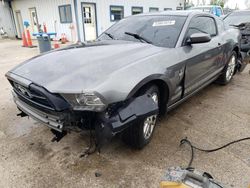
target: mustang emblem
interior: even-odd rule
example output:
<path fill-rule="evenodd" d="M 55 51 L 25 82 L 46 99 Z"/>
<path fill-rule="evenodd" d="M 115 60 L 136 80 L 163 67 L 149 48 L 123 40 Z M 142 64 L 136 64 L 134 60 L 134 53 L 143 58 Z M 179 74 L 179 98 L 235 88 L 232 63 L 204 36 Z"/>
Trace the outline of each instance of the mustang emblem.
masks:
<path fill-rule="evenodd" d="M 25 96 L 29 98 L 30 98 L 34 97 L 32 95 L 28 90 L 28 89 L 16 83 L 14 83 L 15 88 Z"/>

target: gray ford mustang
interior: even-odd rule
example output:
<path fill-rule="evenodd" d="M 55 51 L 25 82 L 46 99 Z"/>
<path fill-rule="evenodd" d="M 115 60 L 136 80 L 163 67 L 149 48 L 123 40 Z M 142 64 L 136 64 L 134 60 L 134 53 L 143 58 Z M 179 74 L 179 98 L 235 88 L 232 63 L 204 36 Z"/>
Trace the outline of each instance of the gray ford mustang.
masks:
<path fill-rule="evenodd" d="M 20 117 L 29 116 L 49 126 L 55 135 L 53 141 L 58 141 L 70 130 L 95 130 L 98 145 L 120 132 L 125 142 L 137 148 L 142 148 L 149 143 L 152 137 L 158 116 L 170 110 L 215 80 L 223 85 L 229 83 L 238 67 L 239 46 L 238 42 L 239 32 L 225 30 L 223 21 L 218 18 L 206 13 L 186 11 L 169 11 L 167 12 L 152 13 L 133 16 L 124 19 L 115 24 L 107 30 L 94 42 L 69 46 L 68 48 L 52 51 L 38 56 L 26 61 L 8 72 L 6 76 L 13 87 L 14 100 L 20 112 Z"/>

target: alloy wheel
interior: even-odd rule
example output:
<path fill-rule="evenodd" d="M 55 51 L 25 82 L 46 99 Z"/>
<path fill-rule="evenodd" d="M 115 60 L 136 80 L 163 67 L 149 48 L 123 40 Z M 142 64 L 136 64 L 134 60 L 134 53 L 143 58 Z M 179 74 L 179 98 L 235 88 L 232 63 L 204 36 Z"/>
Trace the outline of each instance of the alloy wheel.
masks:
<path fill-rule="evenodd" d="M 153 115 L 148 117 L 144 120 L 143 131 L 143 135 L 145 139 L 149 139 L 151 136 L 153 132 L 155 125 L 156 125 L 157 115 Z M 153 93 L 152 92 L 151 97 L 156 104 L 158 105 L 159 101 L 158 100 L 158 95 L 155 91 L 155 93 Z"/>
<path fill-rule="evenodd" d="M 236 57 L 233 55 L 230 60 L 228 64 L 228 65 L 226 73 L 226 80 L 229 81 L 232 79 L 235 69 L 236 63 Z"/>

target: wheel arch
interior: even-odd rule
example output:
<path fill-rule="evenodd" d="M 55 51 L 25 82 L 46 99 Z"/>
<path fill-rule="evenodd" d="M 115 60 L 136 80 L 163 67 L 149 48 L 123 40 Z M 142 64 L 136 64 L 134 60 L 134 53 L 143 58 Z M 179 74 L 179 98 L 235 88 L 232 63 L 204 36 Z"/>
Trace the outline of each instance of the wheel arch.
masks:
<path fill-rule="evenodd" d="M 169 100 L 170 89 L 169 84 L 166 80 L 162 78 L 162 75 L 152 75 L 150 76 L 145 78 L 141 81 L 133 88 L 129 94 L 128 93 L 127 99 L 131 98 L 131 97 L 139 95 L 143 90 L 151 85 L 155 85 L 158 87 L 160 94 L 160 113 L 161 115 L 165 113 L 167 110 L 167 103 Z"/>
<path fill-rule="evenodd" d="M 233 51 L 235 51 L 237 55 L 237 59 L 238 58 L 241 56 L 240 51 L 240 50 L 239 46 L 234 46 Z"/>

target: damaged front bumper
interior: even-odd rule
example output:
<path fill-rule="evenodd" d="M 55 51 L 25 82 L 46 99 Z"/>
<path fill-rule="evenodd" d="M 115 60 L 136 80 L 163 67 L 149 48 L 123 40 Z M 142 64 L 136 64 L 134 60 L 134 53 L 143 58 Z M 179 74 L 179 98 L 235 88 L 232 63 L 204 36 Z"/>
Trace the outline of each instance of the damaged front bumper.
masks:
<path fill-rule="evenodd" d="M 97 119 L 95 128 L 96 132 L 97 139 L 101 141 L 103 141 L 103 139 L 107 139 L 111 138 L 114 134 L 121 132 L 129 126 L 131 126 L 138 121 L 144 120 L 147 116 L 157 115 L 159 110 L 157 105 L 153 100 L 149 94 L 146 94 L 132 99 L 124 105 L 117 109 L 112 115 L 108 115 L 107 113 L 100 114 Z"/>
<path fill-rule="evenodd" d="M 38 121 L 45 124 L 52 129 L 62 133 L 69 130 L 76 129 L 85 129 L 83 128 L 95 129 L 97 140 L 101 140 L 108 139 L 130 126 L 137 121 L 145 118 L 148 116 L 154 115 L 158 113 L 158 106 L 153 100 L 150 95 L 147 94 L 131 99 L 122 105 L 113 112 L 109 114 L 107 111 L 100 113 L 95 113 L 91 117 L 90 115 L 84 116 L 85 112 L 66 111 L 60 112 L 48 112 L 40 110 L 24 102 L 19 98 L 15 92 L 13 92 L 13 97 L 16 104 L 19 110 L 20 110 L 25 114 Z"/>

